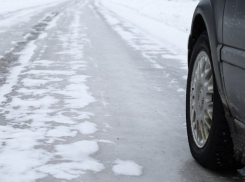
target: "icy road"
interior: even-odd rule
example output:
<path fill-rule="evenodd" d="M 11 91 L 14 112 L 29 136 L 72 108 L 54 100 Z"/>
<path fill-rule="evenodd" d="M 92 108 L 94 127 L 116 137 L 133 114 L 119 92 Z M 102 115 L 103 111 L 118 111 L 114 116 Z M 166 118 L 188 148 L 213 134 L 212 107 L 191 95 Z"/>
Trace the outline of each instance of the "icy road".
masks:
<path fill-rule="evenodd" d="M 150 31 L 156 35 L 160 35 L 165 26 L 146 18 L 142 24 L 143 17 L 135 12 L 124 14 L 118 9 L 104 5 L 101 1 L 85 0 L 71 0 L 39 5 L 4 13 L 0 17 L 0 85 L 0 182 L 29 182 L 33 181 L 52 182 L 56 181 L 93 182 L 204 182 L 214 182 L 243 181 L 243 171 L 228 173 L 210 171 L 199 166 L 191 156 L 188 145 L 185 122 L 185 90 L 187 69 L 185 59 L 186 50 L 180 46 L 186 44 L 186 36 L 173 29 L 169 32 L 172 36 L 166 35 L 165 40 L 158 40 L 155 35 L 150 35 Z M 175 45 L 176 40 L 180 47 Z"/>

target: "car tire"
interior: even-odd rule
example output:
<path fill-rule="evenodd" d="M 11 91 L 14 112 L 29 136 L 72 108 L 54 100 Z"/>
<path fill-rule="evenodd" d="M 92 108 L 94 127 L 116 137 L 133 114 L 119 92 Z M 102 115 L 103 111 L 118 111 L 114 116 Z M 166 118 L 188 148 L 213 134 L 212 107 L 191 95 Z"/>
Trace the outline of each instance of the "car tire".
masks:
<path fill-rule="evenodd" d="M 191 152 L 194 159 L 204 167 L 212 169 L 235 169 L 243 167 L 234 157 L 233 144 L 228 123 L 225 116 L 224 110 L 216 84 L 213 69 L 212 60 L 209 41 L 207 32 L 205 30 L 199 37 L 195 45 L 190 59 L 187 83 L 186 102 L 186 116 L 188 139 Z"/>

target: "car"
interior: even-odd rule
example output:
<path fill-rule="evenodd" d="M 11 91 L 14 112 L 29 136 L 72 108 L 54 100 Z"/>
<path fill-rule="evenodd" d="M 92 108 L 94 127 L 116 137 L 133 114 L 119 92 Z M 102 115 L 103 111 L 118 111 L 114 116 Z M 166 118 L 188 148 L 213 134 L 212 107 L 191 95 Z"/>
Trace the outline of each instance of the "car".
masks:
<path fill-rule="evenodd" d="M 195 160 L 203 166 L 210 169 L 221 170 L 239 169 L 243 167 L 245 163 L 245 0 L 201 0 L 197 6 L 194 13 L 192 22 L 191 31 L 188 42 L 188 73 L 186 95 L 186 116 L 188 140 L 191 153 Z"/>

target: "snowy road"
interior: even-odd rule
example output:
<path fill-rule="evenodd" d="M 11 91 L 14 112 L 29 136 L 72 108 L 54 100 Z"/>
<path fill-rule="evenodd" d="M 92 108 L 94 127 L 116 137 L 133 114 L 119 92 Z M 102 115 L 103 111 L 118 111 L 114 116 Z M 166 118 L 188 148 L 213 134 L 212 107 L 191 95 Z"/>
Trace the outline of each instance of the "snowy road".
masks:
<path fill-rule="evenodd" d="M 126 20 L 126 18 L 108 9 L 97 1 L 87 0 L 72 0 L 41 8 L 34 14 L 28 9 L 20 12 L 32 14 L 27 21 L 21 21 L 17 24 L 6 25 L 5 19 L 0 20 L 0 26 L 4 27 L 0 32 L 1 41 L 0 54 L 1 85 L 0 90 L 0 181 L 7 182 L 51 181 L 122 182 L 177 182 L 181 181 L 192 182 L 202 181 L 217 182 L 242 181 L 244 172 L 220 173 L 210 171 L 199 166 L 191 156 L 187 140 L 185 122 L 185 106 L 186 65 L 183 61 L 184 52 L 174 46 L 167 45 L 168 37 L 165 42 L 158 41 L 139 26 Z M 19 10 L 10 17 L 17 17 Z"/>

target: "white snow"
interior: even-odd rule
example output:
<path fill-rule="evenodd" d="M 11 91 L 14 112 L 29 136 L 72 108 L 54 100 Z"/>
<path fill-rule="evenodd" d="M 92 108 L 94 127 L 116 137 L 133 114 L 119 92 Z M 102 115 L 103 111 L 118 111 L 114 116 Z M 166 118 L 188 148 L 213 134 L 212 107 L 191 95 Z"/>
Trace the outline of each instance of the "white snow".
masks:
<path fill-rule="evenodd" d="M 50 118 L 53 122 L 65 124 L 76 124 L 75 120 L 70 118 L 71 117 L 64 116 L 63 114 L 59 113 L 58 112 L 55 116 L 51 116 Z"/>
<path fill-rule="evenodd" d="M 162 54 L 162 57 L 168 59 L 176 59 L 181 61 L 182 67 L 186 69 L 187 42 L 191 24 L 192 15 L 196 6 L 199 1 L 197 0 L 188 0 L 184 1 L 178 0 L 127 0 L 123 1 L 117 0 L 97 0 L 96 5 L 108 22 L 121 37 L 127 41 L 134 49 L 143 51 L 150 50 Z M 162 66 L 158 64 L 154 61 L 153 56 L 146 55 L 155 68 L 162 69 Z M 156 43 L 153 45 L 149 45 L 145 47 L 140 46 L 144 42 Z M 160 49 L 163 48 L 169 52 L 165 55 Z M 147 40 L 143 39 L 147 37 Z"/>
<path fill-rule="evenodd" d="M 9 1 L 4 0 L 0 0 L 0 27 L 10 27 L 17 24 L 22 23 L 28 23 L 32 17 L 45 10 L 45 9 L 67 1 L 68 0 L 31 0 L 33 1 L 27 0 L 7 0 Z"/>
<path fill-rule="evenodd" d="M 7 101 L 5 95 L 11 92 L 13 87 L 17 84 L 18 80 L 18 78 L 23 69 L 28 65 L 29 61 L 34 53 L 35 50 L 37 46 L 34 44 L 34 40 L 27 45 L 27 46 L 22 52 L 22 53 L 18 61 L 19 63 L 19 65 L 13 68 L 12 69 L 5 83 L 0 89 L 0 103 Z"/>
<path fill-rule="evenodd" d="M 46 136 L 55 137 L 66 137 L 70 136 L 71 137 L 75 137 L 77 133 L 76 131 L 70 131 L 72 130 L 68 127 L 64 126 L 57 126 L 59 127 L 55 127 L 54 129 L 48 131 Z"/>
<path fill-rule="evenodd" d="M 83 162 L 75 162 L 56 164 L 49 164 L 45 166 L 40 167 L 39 170 L 43 173 L 49 174 L 56 178 L 60 179 L 64 179 L 71 180 L 76 178 L 85 173 L 84 171 L 89 170 L 95 172 L 99 172 L 104 169 L 104 166 L 99 163 L 95 161 L 85 161 Z"/>
<path fill-rule="evenodd" d="M 32 110 L 32 108 L 40 108 L 40 107 L 44 109 L 51 107 L 52 107 L 52 105 L 57 103 L 58 101 L 58 100 L 51 96 L 46 96 L 39 99 L 23 99 L 16 97 L 12 97 L 11 107 L 20 107 L 18 108 L 26 111 L 27 110 Z"/>
<path fill-rule="evenodd" d="M 74 161 L 84 161 L 88 160 L 89 156 L 89 155 L 93 154 L 99 150 L 99 146 L 98 146 L 97 142 L 93 141 L 88 141 L 85 140 L 77 142 L 71 144 L 63 145 L 57 145 L 55 146 L 56 154 L 57 155 L 61 156 L 64 159 Z M 71 149 L 75 149 L 76 150 L 71 150 Z"/>
<path fill-rule="evenodd" d="M 57 22 L 59 19 L 61 15 L 60 13 L 59 15 L 53 18 L 51 24 L 50 22 L 46 28 L 46 30 L 49 30 L 56 27 L 57 26 Z M 40 37 L 39 36 L 39 38 L 40 38 Z"/>
<path fill-rule="evenodd" d="M 75 130 L 76 129 L 82 134 L 87 135 L 95 133 L 97 130 L 96 124 L 86 121 L 82 123 L 75 126 Z"/>
<path fill-rule="evenodd" d="M 0 10 L 0 14 L 3 14 L 10 13 L 18 11 L 25 9 L 32 9 L 38 7 L 47 5 L 51 5 L 59 3 L 64 2 L 64 0 L 31 0 L 0 0 L 0 5 L 1 3 Z"/>
<path fill-rule="evenodd" d="M 128 161 L 119 160 L 119 159 L 115 161 L 116 165 L 113 166 L 112 171 L 115 173 L 113 174 L 120 175 L 136 176 L 140 176 L 142 173 L 142 171 L 143 167 L 137 164 L 133 161 L 127 160 Z"/>
<path fill-rule="evenodd" d="M 28 73 L 23 73 L 23 75 L 25 74 L 40 75 L 38 76 L 43 75 L 74 75 L 75 72 L 73 71 L 68 71 L 52 70 L 30 70 L 32 71 L 28 71 Z"/>
<path fill-rule="evenodd" d="M 40 87 L 40 86 L 45 84 L 48 83 L 48 80 L 34 79 L 26 78 L 22 80 L 23 85 L 26 87 Z"/>
<path fill-rule="evenodd" d="M 50 60 L 36 60 L 36 61 L 32 63 L 32 65 L 37 66 L 49 66 L 55 64 L 55 62 Z M 43 34 L 40 35 L 46 35 L 47 35 L 45 31 Z M 41 40 L 42 38 L 40 38 L 40 36 L 39 37 Z"/>
<path fill-rule="evenodd" d="M 107 7 L 108 7 L 113 11 L 115 11 L 115 9 L 119 10 L 120 9 L 129 12 L 129 11 L 135 14 L 138 14 L 142 16 L 146 19 L 151 19 L 157 21 L 161 23 L 180 30 L 184 32 L 189 32 L 193 13 L 195 8 L 199 1 L 200 0 L 122 0 L 101 0 L 100 2 Z"/>
<path fill-rule="evenodd" d="M 67 25 L 68 30 L 57 36 L 52 37 L 50 33 L 54 30 L 61 17 L 57 18 L 50 22 L 50 28 L 41 34 L 38 39 L 30 42 L 24 50 L 20 53 L 19 64 L 11 69 L 5 84 L 0 89 L 0 93 L 1 113 L 7 122 L 7 126 L 0 126 L 0 144 L 5 143 L 6 146 L 0 148 L 0 175 L 2 181 L 24 182 L 33 181 L 51 175 L 56 178 L 60 178 L 70 180 L 75 178 L 84 173 L 88 170 L 94 172 L 99 172 L 104 169 L 104 165 L 90 156 L 99 150 L 98 140 L 84 140 L 76 141 L 76 137 L 78 132 L 83 135 L 94 134 L 97 130 L 97 126 L 91 121 L 83 121 L 83 119 L 89 120 L 95 114 L 88 112 L 83 112 L 83 108 L 96 100 L 89 91 L 89 87 L 85 84 L 89 76 L 81 74 L 86 67 L 86 63 L 83 59 L 83 46 L 86 36 L 84 30 L 81 26 L 79 17 L 80 11 L 66 11 L 70 15 L 75 17 L 74 21 Z M 43 40 L 44 37 L 52 38 L 64 45 L 68 53 L 64 52 L 57 57 L 56 52 L 52 53 L 58 58 L 55 60 L 37 59 L 34 54 L 37 49 L 36 44 Z M 71 61 L 64 62 L 62 58 L 68 55 Z M 74 142 L 68 142 L 71 137 Z M 62 37 L 67 37 L 67 39 L 59 39 Z M 72 52 L 77 54 L 69 54 Z"/>

